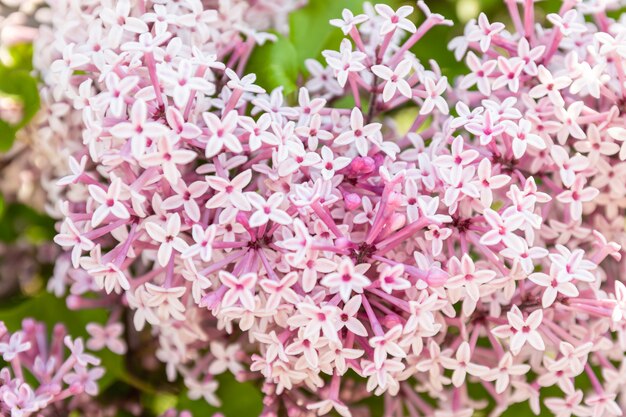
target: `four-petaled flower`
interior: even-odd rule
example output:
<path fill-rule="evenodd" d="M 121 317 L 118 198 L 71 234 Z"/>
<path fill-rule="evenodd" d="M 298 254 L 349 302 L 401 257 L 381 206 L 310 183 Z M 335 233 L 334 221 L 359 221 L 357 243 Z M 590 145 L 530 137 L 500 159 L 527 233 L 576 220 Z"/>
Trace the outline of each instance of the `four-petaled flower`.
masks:
<path fill-rule="evenodd" d="M 163 266 L 167 265 L 172 257 L 173 250 L 181 252 L 185 251 L 188 247 L 185 241 L 179 236 L 181 228 L 181 219 L 179 213 L 174 213 L 168 217 L 165 227 L 162 225 L 155 222 L 149 222 L 145 224 L 146 231 L 150 237 L 159 243 L 157 258 L 160 265 Z"/>
<path fill-rule="evenodd" d="M 320 282 L 323 285 L 330 289 L 331 293 L 339 293 L 342 299 L 346 302 L 350 299 L 352 292 L 362 293 L 365 287 L 369 286 L 371 282 L 364 274 L 370 266 L 366 264 L 360 264 L 355 266 L 350 258 L 344 258 L 338 266 L 336 271 L 326 275 Z"/>
<path fill-rule="evenodd" d="M 386 102 L 390 101 L 398 90 L 406 98 L 412 98 L 413 94 L 411 87 L 405 79 L 405 77 L 410 73 L 412 66 L 411 60 L 403 60 L 392 70 L 386 66 L 382 65 L 376 65 L 371 68 L 372 72 L 385 81 L 383 89 L 383 101 Z"/>
<path fill-rule="evenodd" d="M 280 193 L 273 193 L 267 200 L 258 194 L 254 193 L 248 193 L 247 196 L 251 205 L 254 210 L 249 219 L 249 223 L 251 227 L 258 227 L 266 224 L 270 221 L 280 224 L 286 225 L 292 223 L 292 217 L 285 211 L 280 208 L 283 204 L 284 200 L 284 194 Z"/>
<path fill-rule="evenodd" d="M 255 302 L 254 297 L 256 285 L 258 277 L 256 273 L 247 273 L 238 277 L 226 271 L 219 271 L 219 278 L 222 283 L 228 290 L 224 294 L 222 300 L 222 306 L 232 306 L 239 301 L 247 310 L 255 310 Z"/>
<path fill-rule="evenodd" d="M 148 146 L 148 142 L 156 141 L 162 137 L 168 134 L 168 128 L 163 124 L 153 121 L 148 121 L 148 113 L 146 101 L 138 98 L 133 104 L 131 109 L 129 122 L 123 122 L 116 124 L 110 128 L 110 132 L 113 136 L 124 139 L 129 139 L 131 143 L 131 149 L 133 156 L 138 159 L 144 155 Z"/>
<path fill-rule="evenodd" d="M 512 355 L 517 355 L 521 350 L 523 346 L 527 343 L 537 350 L 541 351 L 545 350 L 545 345 L 542 337 L 538 330 L 542 323 L 543 317 L 543 311 L 540 309 L 533 311 L 525 320 L 522 313 L 515 304 L 507 314 L 509 324 L 498 326 L 491 330 L 493 334 L 501 338 L 510 338 L 510 347 Z"/>
<path fill-rule="evenodd" d="M 114 178 L 107 191 L 103 190 L 99 185 L 90 184 L 88 188 L 90 194 L 95 202 L 99 204 L 93 213 L 91 219 L 91 226 L 96 227 L 104 221 L 110 214 L 120 219 L 128 219 L 130 214 L 125 204 L 121 202 L 123 182 L 120 178 Z"/>

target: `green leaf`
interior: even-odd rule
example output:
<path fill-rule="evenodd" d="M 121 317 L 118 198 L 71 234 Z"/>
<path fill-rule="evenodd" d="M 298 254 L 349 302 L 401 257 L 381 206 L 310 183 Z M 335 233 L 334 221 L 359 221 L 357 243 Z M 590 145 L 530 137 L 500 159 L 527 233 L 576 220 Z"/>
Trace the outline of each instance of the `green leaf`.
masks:
<path fill-rule="evenodd" d="M 229 373 L 218 375 L 219 387 L 217 393 L 222 402 L 222 406 L 218 408 L 209 405 L 204 399 L 194 400 L 190 400 L 185 393 L 180 396 L 177 409 L 182 410 L 189 410 L 194 416 L 209 416 L 217 412 L 223 413 L 226 417 L 239 417 L 260 415 L 263 407 L 262 400 L 262 395 L 258 387 L 250 382 L 239 382 Z"/>
<path fill-rule="evenodd" d="M 34 244 L 44 241 L 49 241 L 55 236 L 54 220 L 47 216 L 38 212 L 31 207 L 21 204 L 16 203 L 4 205 L 4 200 L 1 205 L 0 214 L 0 241 L 8 243 L 12 243 L 24 237 Z"/>
<path fill-rule="evenodd" d="M 330 2 L 325 0 L 310 0 L 306 6 L 290 14 L 289 18 L 290 26 L 290 37 L 291 41 L 296 47 L 300 64 L 304 69 L 304 61 L 309 58 L 320 58 L 322 50 L 335 46 L 337 48 L 344 34 L 337 28 L 330 25 L 329 20 L 335 18 L 340 18 L 342 10 L 345 8 L 351 9 L 354 13 L 362 9 L 363 0 L 352 0 L 334 1 Z"/>
<path fill-rule="evenodd" d="M 20 122 L 16 125 L 12 125 L 4 121 L 0 120 L 0 151 L 6 151 L 10 149 L 13 144 L 17 131 L 26 125 L 38 111 L 40 106 L 40 101 L 36 79 L 30 75 L 28 71 L 23 69 L 12 69 L 4 67 L 0 67 L 0 95 L 11 97 L 17 100 L 23 107 L 23 116 Z"/>
<path fill-rule="evenodd" d="M 13 45 L 8 48 L 10 59 L 10 63 L 8 64 L 11 69 L 17 69 L 29 71 L 33 69 L 33 43 L 19 43 Z"/>
<path fill-rule="evenodd" d="M 281 86 L 284 88 L 284 93 L 288 94 L 296 90 L 297 86 L 298 68 L 298 54 L 294 46 L 289 39 L 281 35 L 277 35 L 277 42 L 267 42 L 262 46 L 255 48 L 250 58 L 246 67 L 246 71 L 250 73 L 255 73 L 257 77 L 257 84 L 269 91 Z"/>
<path fill-rule="evenodd" d="M 305 70 L 304 61 L 309 58 L 320 59 L 322 51 L 326 49 L 338 49 L 341 41 L 345 36 L 339 28 L 330 25 L 329 20 L 341 17 L 343 9 L 349 9 L 355 14 L 363 13 L 363 5 L 366 0 L 338 0 L 334 1 L 322 0 L 309 0 L 306 6 L 289 14 L 290 38 L 297 51 L 301 70 Z M 381 0 L 376 3 L 386 3 L 394 7 L 402 6 L 403 2 L 399 0 Z"/>

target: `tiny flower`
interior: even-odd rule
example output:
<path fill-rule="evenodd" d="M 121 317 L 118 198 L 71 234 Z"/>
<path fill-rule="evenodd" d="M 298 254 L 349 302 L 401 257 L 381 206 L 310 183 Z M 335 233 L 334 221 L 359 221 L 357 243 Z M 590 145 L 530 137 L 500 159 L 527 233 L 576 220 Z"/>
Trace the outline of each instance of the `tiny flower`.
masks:
<path fill-rule="evenodd" d="M 329 180 L 335 176 L 335 172 L 344 168 L 349 165 L 351 161 L 350 158 L 344 157 L 335 157 L 331 149 L 327 146 L 323 146 L 321 150 L 322 157 L 321 161 L 318 162 L 316 166 L 320 168 L 321 172 L 322 178 L 326 180 Z"/>
<path fill-rule="evenodd" d="M 298 295 L 294 291 L 291 287 L 298 281 L 299 275 L 295 272 L 290 272 L 283 277 L 279 282 L 272 279 L 264 279 L 259 282 L 260 285 L 269 296 L 267 301 L 266 308 L 271 311 L 277 309 L 283 299 L 293 304 L 297 303 L 299 299 Z"/>
<path fill-rule="evenodd" d="M 146 231 L 152 239 L 160 243 L 158 250 L 157 258 L 160 265 L 163 266 L 167 265 L 170 261 L 173 251 L 183 252 L 187 247 L 187 245 L 182 238 L 179 237 L 181 226 L 181 220 L 178 212 L 168 217 L 165 227 L 155 222 L 149 222 L 145 224 Z"/>
<path fill-rule="evenodd" d="M 352 292 L 362 293 L 364 288 L 370 285 L 371 281 L 363 274 L 370 266 L 366 264 L 354 265 L 351 259 L 345 257 L 339 265 L 336 271 L 326 275 L 321 281 L 321 284 L 329 288 L 332 293 L 339 293 L 342 299 L 346 302 L 350 299 Z"/>
<path fill-rule="evenodd" d="M 369 344 L 374 348 L 374 362 L 379 367 L 383 365 L 389 355 L 390 356 L 400 358 L 406 357 L 406 352 L 396 343 L 402 334 L 402 325 L 397 325 L 381 336 L 377 336 L 370 338 Z"/>
<path fill-rule="evenodd" d="M 189 60 L 184 60 L 179 63 L 178 72 L 166 66 L 161 67 L 159 74 L 160 78 L 164 79 L 166 85 L 173 86 L 172 96 L 175 104 L 180 108 L 184 108 L 191 96 L 192 92 L 197 91 L 208 95 L 213 94 L 215 88 L 210 82 L 200 77 L 194 76 L 194 69 Z"/>
<path fill-rule="evenodd" d="M 194 224 L 192 228 L 192 236 L 195 243 L 183 250 L 181 254 L 182 258 L 191 258 L 199 254 L 201 259 L 205 262 L 211 261 L 213 251 L 212 246 L 216 236 L 217 227 L 214 225 L 210 225 L 204 230 L 200 224 Z"/>
<path fill-rule="evenodd" d="M 250 203 L 255 210 L 250 217 L 249 221 L 250 227 L 258 227 L 268 223 L 270 220 L 276 223 L 286 225 L 292 223 L 292 218 L 288 213 L 280 208 L 284 201 L 284 195 L 281 193 L 277 193 L 273 194 L 266 200 L 258 194 L 254 193 L 249 193 L 245 195 L 248 197 Z"/>
<path fill-rule="evenodd" d="M 140 163 L 144 166 L 149 167 L 153 167 L 157 166 L 161 168 L 166 179 L 172 184 L 176 184 L 182 175 L 177 165 L 187 164 L 196 158 L 196 154 L 190 150 L 184 149 L 176 149 L 174 140 L 166 136 L 162 136 L 157 143 L 158 151 L 147 154 L 140 158 Z"/>
<path fill-rule="evenodd" d="M 519 124 L 510 126 L 504 131 L 513 138 L 512 146 L 514 158 L 520 159 L 526 152 L 528 145 L 529 145 L 536 149 L 545 149 L 546 145 L 543 139 L 538 135 L 532 133 L 532 125 L 528 120 L 522 119 Z"/>
<path fill-rule="evenodd" d="M 490 23 L 484 13 L 480 13 L 478 20 L 478 24 L 467 36 L 467 40 L 471 42 L 479 42 L 480 48 L 482 52 L 486 52 L 489 48 L 492 42 L 494 37 L 499 36 L 497 35 L 505 29 L 504 24 L 498 22 L 494 23 Z"/>
<path fill-rule="evenodd" d="M 450 288 L 456 288 L 463 287 L 467 294 L 473 301 L 477 301 L 480 296 L 480 285 L 487 283 L 493 279 L 496 275 L 495 271 L 483 270 L 477 270 L 472 260 L 469 255 L 464 254 L 461 260 L 459 274 L 451 277 L 446 281 L 446 286 Z"/>
<path fill-rule="evenodd" d="M 204 112 L 202 116 L 209 130 L 210 135 L 208 136 L 205 156 L 210 158 L 216 155 L 225 147 L 233 153 L 240 153 L 243 149 L 240 140 L 234 133 L 238 120 L 238 116 L 236 111 L 232 110 L 221 119 L 213 113 Z"/>
<path fill-rule="evenodd" d="M 93 213 L 91 220 L 91 226 L 96 227 L 104 221 L 110 214 L 120 219 L 128 219 L 130 216 L 129 212 L 125 205 L 120 200 L 120 196 L 122 192 L 122 180 L 119 178 L 115 178 L 106 192 L 99 186 L 90 184 L 88 188 L 89 192 L 92 197 L 99 205 Z"/>
<path fill-rule="evenodd" d="M 368 334 L 367 330 L 360 320 L 356 317 L 361 307 L 362 297 L 361 295 L 356 295 L 347 302 L 344 305 L 339 315 L 339 326 L 338 331 L 345 327 L 349 331 L 359 336 L 367 336 Z"/>
<path fill-rule="evenodd" d="M 27 341 L 23 342 L 24 333 L 20 331 L 13 333 L 9 339 L 8 343 L 0 342 L 0 352 L 3 358 L 7 363 L 15 359 L 20 353 L 28 351 L 31 347 L 31 343 Z"/>
<path fill-rule="evenodd" d="M 484 218 L 491 228 L 481 236 L 480 242 L 487 245 L 495 245 L 503 241 L 508 247 L 515 247 L 522 244 L 519 236 L 514 233 L 522 224 L 523 219 L 518 216 L 503 216 L 491 209 L 485 209 L 484 214 Z"/>
<path fill-rule="evenodd" d="M 228 370 L 233 374 L 236 375 L 244 370 L 243 366 L 237 361 L 237 353 L 241 351 L 239 344 L 234 344 L 226 345 L 219 342 L 215 341 L 210 344 L 210 349 L 212 354 L 215 358 L 211 363 L 208 372 L 213 375 L 218 375 Z"/>
<path fill-rule="evenodd" d="M 348 35 L 352 29 L 353 29 L 358 25 L 368 20 L 368 16 L 364 14 L 360 14 L 355 16 L 348 8 L 344 8 L 342 12 L 342 19 L 330 19 L 330 25 L 338 27 L 343 31 L 344 35 Z"/>
<path fill-rule="evenodd" d="M 585 252 L 580 249 L 571 250 L 563 245 L 556 244 L 557 253 L 552 253 L 548 256 L 552 262 L 552 268 L 554 268 L 559 282 L 568 282 L 575 279 L 584 282 L 594 282 L 596 278 L 591 271 L 596 269 L 597 265 L 591 261 L 584 259 Z"/>
<path fill-rule="evenodd" d="M 566 187 L 571 187 L 576 178 L 576 174 L 584 170 L 588 167 L 589 163 L 587 158 L 579 154 L 570 157 L 563 147 L 556 145 L 551 148 L 551 155 L 555 163 L 560 170 L 561 179 Z"/>
<path fill-rule="evenodd" d="M 488 96 L 491 92 L 491 87 L 490 75 L 493 73 L 497 66 L 497 60 L 487 60 L 483 62 L 472 52 L 469 52 L 466 61 L 468 66 L 472 72 L 464 76 L 460 84 L 460 87 L 466 89 L 474 85 L 476 85 L 478 89 L 483 95 Z"/>
<path fill-rule="evenodd" d="M 501 134 L 505 131 L 506 127 L 503 123 L 494 123 L 493 120 L 495 116 L 491 110 L 487 110 L 475 121 L 471 122 L 466 125 L 466 129 L 479 137 L 481 145 L 486 145 L 492 142 L 495 137 Z"/>
<path fill-rule="evenodd" d="M 507 314 L 509 324 L 500 326 L 492 329 L 492 333 L 499 337 L 510 337 L 510 347 L 512 355 L 517 355 L 525 344 L 528 343 L 534 348 L 540 351 L 545 350 L 545 345 L 541 336 L 537 329 L 540 326 L 543 319 L 543 311 L 540 309 L 533 311 L 525 320 L 518 306 L 514 305 L 511 310 Z"/>
<path fill-rule="evenodd" d="M 164 287 L 159 285 L 155 285 L 151 283 L 146 283 L 145 286 L 146 290 L 150 297 L 148 300 L 148 306 L 153 308 L 159 320 L 163 321 L 172 320 L 182 321 L 185 320 L 185 307 L 179 299 L 186 293 L 186 287 Z"/>
<path fill-rule="evenodd" d="M 471 351 L 469 343 L 463 342 L 458 348 L 454 359 L 442 356 L 441 359 L 442 365 L 447 369 L 453 370 L 452 378 L 452 382 L 455 387 L 459 387 L 466 381 L 466 374 L 481 377 L 485 376 L 489 372 L 489 368 L 485 366 L 475 364 L 470 362 L 471 358 Z"/>
<path fill-rule="evenodd" d="M 88 354 L 84 352 L 84 346 L 82 338 L 75 338 L 73 341 L 70 335 L 64 337 L 63 344 L 69 349 L 73 357 L 79 365 L 85 367 L 88 365 L 92 365 L 96 366 L 100 364 L 100 360 L 92 355 Z"/>
<path fill-rule="evenodd" d="M 550 307 L 556 299 L 559 293 L 567 297 L 576 297 L 579 293 L 575 285 L 569 281 L 559 281 L 556 276 L 552 274 L 552 267 L 550 275 L 538 272 L 529 275 L 530 280 L 540 286 L 546 287 L 542 299 L 542 306 L 546 308 Z"/>
<path fill-rule="evenodd" d="M 256 81 L 256 74 L 247 74 L 241 78 L 230 68 L 225 68 L 225 75 L 230 79 L 227 83 L 228 87 L 234 90 L 239 90 L 252 93 L 261 94 L 265 93 L 265 90 L 253 83 Z"/>
<path fill-rule="evenodd" d="M 337 400 L 330 399 L 312 403 L 307 405 L 307 409 L 310 410 L 315 411 L 318 416 L 323 416 L 327 415 L 334 409 L 336 413 L 343 417 L 353 417 L 348 407 L 344 404 Z"/>
<path fill-rule="evenodd" d="M 428 114 L 432 112 L 435 107 L 443 114 L 448 114 L 449 110 L 448 104 L 442 96 L 448 87 L 447 78 L 446 76 L 440 78 L 436 83 L 434 79 L 428 77 L 425 81 L 426 98 L 424 101 L 420 110 L 420 114 Z"/>
<path fill-rule="evenodd" d="M 358 151 L 361 156 L 367 156 L 369 148 L 368 141 L 372 139 L 380 130 L 382 126 L 380 123 L 372 123 L 365 125 L 362 112 L 356 107 L 351 111 L 350 122 L 350 130 L 345 131 L 335 138 L 334 144 L 339 145 L 355 144 Z"/>
<path fill-rule="evenodd" d="M 413 94 L 411 87 L 405 78 L 410 72 L 413 64 L 407 59 L 400 62 L 393 71 L 385 65 L 375 65 L 371 67 L 372 72 L 385 81 L 383 89 L 383 101 L 386 102 L 390 101 L 398 90 L 406 98 L 412 98 Z"/>
<path fill-rule="evenodd" d="M 66 185 L 77 182 L 81 176 L 85 172 L 85 168 L 87 163 L 87 156 L 83 155 L 81 158 L 79 163 L 75 158 L 70 156 L 69 161 L 69 167 L 72 173 L 61 178 L 57 181 L 57 185 L 61 186 Z"/>
<path fill-rule="evenodd" d="M 337 330 L 338 332 L 338 309 L 336 306 L 328 305 L 319 306 L 313 303 L 311 299 L 307 298 L 302 302 L 296 304 L 297 314 L 288 319 L 288 324 L 293 327 L 301 327 L 303 330 L 303 336 L 307 338 L 312 338 L 312 340 L 317 340 L 321 333 L 327 338 L 334 341 L 338 341 Z"/>
<path fill-rule="evenodd" d="M 104 289 L 107 294 L 109 294 L 114 291 L 118 293 L 122 290 L 126 290 L 130 289 L 130 284 L 125 274 L 121 271 L 119 267 L 112 263 L 108 263 L 103 265 L 99 265 L 89 269 L 86 271 L 93 277 L 98 288 Z"/>
<path fill-rule="evenodd" d="M 194 221 L 200 221 L 200 209 L 196 199 L 201 198 L 206 192 L 208 188 L 208 184 L 203 181 L 196 181 L 188 186 L 183 180 L 179 180 L 176 184 L 172 185 L 172 187 L 176 194 L 169 197 L 163 201 L 162 208 L 166 210 L 171 210 L 176 209 L 182 206 L 185 212 L 190 219 Z"/>
<path fill-rule="evenodd" d="M 561 106 L 565 103 L 560 91 L 568 87 L 572 82 L 571 78 L 564 75 L 562 76 L 554 77 L 550 71 L 541 64 L 538 68 L 538 78 L 541 83 L 534 87 L 529 91 L 529 95 L 534 98 L 540 98 L 546 96 L 556 105 Z"/>
<path fill-rule="evenodd" d="M 568 36 L 578 33 L 582 33 L 587 30 L 586 26 L 582 23 L 578 22 L 579 16 L 578 12 L 575 10 L 569 10 L 562 15 L 553 13 L 547 15 L 547 19 L 557 27 L 563 35 Z"/>
<path fill-rule="evenodd" d="M 93 249 L 95 245 L 92 241 L 84 237 L 69 218 L 66 218 L 61 227 L 61 233 L 60 233 L 54 237 L 54 241 L 58 244 L 64 247 L 71 247 L 72 249 L 71 255 L 72 265 L 77 269 L 80 261 L 80 257 L 83 251 L 89 251 Z"/>
<path fill-rule="evenodd" d="M 97 351 L 106 347 L 112 352 L 122 356 L 126 351 L 126 344 L 121 338 L 125 328 L 119 323 L 113 323 L 108 325 L 102 326 L 96 323 L 88 323 L 86 329 L 91 337 L 87 342 L 86 347 L 93 351 Z"/>
<path fill-rule="evenodd" d="M 339 52 L 328 50 L 323 51 L 323 55 L 326 59 L 329 66 L 333 68 L 338 82 L 341 87 L 344 87 L 348 79 L 350 73 L 355 73 L 366 69 L 362 62 L 365 59 L 366 55 L 359 51 L 353 51 L 352 46 L 349 40 L 345 39 L 341 43 Z"/>
<path fill-rule="evenodd" d="M 376 4 L 374 7 L 377 13 L 381 16 L 385 18 L 385 20 L 380 30 L 381 35 L 385 35 L 396 30 L 398 27 L 408 32 L 412 33 L 417 30 L 414 23 L 408 19 L 406 17 L 413 13 L 413 7 L 409 6 L 403 6 L 395 11 L 392 8 L 385 4 Z"/>
<path fill-rule="evenodd" d="M 206 202 L 206 208 L 214 208 L 223 207 L 224 204 L 228 204 L 240 210 L 249 211 L 252 206 L 246 197 L 243 192 L 244 188 L 249 184 L 252 178 L 252 174 L 251 170 L 246 170 L 239 174 L 234 179 L 230 180 L 217 176 L 207 176 L 206 180 L 211 188 L 218 192 Z"/>
<path fill-rule="evenodd" d="M 619 127 L 612 127 L 608 129 L 608 133 L 610 137 L 618 141 L 623 142 L 620 148 L 619 155 L 620 160 L 626 160 L 626 129 Z"/>
<path fill-rule="evenodd" d="M 254 293 L 258 276 L 254 273 L 247 273 L 237 277 L 225 271 L 219 271 L 219 280 L 228 288 L 222 299 L 222 304 L 225 306 L 231 306 L 238 302 L 240 302 L 247 310 L 255 310 Z"/>
<path fill-rule="evenodd" d="M 524 375 L 530 370 L 530 366 L 525 364 L 514 364 L 512 355 L 508 352 L 506 352 L 499 361 L 497 368 L 490 370 L 483 376 L 487 380 L 496 382 L 495 387 L 497 393 L 503 393 L 510 383 L 510 377 Z"/>
<path fill-rule="evenodd" d="M 582 215 L 582 207 L 584 202 L 590 202 L 599 195 L 599 190 L 593 187 L 585 187 L 585 177 L 581 176 L 577 176 L 569 190 L 566 190 L 557 195 L 556 199 L 561 203 L 569 205 L 571 215 L 573 219 L 579 219 Z"/>
<path fill-rule="evenodd" d="M 113 136 L 125 139 L 130 139 L 132 154 L 137 158 L 141 158 L 145 153 L 149 141 L 155 141 L 168 133 L 167 127 L 160 123 L 152 121 L 148 121 L 147 106 L 145 101 L 141 99 L 137 99 L 132 106 L 130 113 L 130 121 L 119 123 L 110 128 L 110 132 Z"/>
<path fill-rule="evenodd" d="M 507 86 L 510 91 L 516 93 L 519 89 L 519 79 L 524 67 L 524 62 L 521 58 L 515 57 L 508 59 L 502 57 L 498 57 L 498 67 L 502 75 L 501 75 L 495 79 L 492 85 L 493 89 L 497 90 L 505 86 Z"/>
<path fill-rule="evenodd" d="M 404 273 L 404 267 L 401 263 L 392 267 L 390 266 L 385 266 L 381 272 L 378 281 L 380 283 L 380 287 L 386 292 L 390 294 L 395 290 L 404 290 L 411 287 L 411 285 L 409 281 L 403 277 Z"/>
<path fill-rule="evenodd" d="M 251 151 L 256 151 L 264 144 L 272 146 L 277 146 L 280 144 L 280 140 L 275 135 L 268 131 L 268 130 L 271 125 L 272 119 L 270 115 L 265 113 L 259 117 L 256 121 L 250 117 L 246 116 L 240 117 L 238 121 L 239 125 L 249 133 L 248 141 Z"/>

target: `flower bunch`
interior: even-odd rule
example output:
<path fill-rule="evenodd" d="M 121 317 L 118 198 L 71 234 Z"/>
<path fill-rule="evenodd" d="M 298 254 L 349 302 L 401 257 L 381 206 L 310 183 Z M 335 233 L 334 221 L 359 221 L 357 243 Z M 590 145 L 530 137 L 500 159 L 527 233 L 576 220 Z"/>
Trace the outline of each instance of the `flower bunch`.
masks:
<path fill-rule="evenodd" d="M 603 6 L 565 1 L 560 13 L 548 16 L 548 29 L 534 21 L 533 0 L 523 2 L 523 20 L 516 1 L 508 2 L 517 31 L 513 34 L 482 16 L 451 44 L 460 57 L 466 53 L 471 72 L 452 89 L 434 61 L 427 68 L 410 51 L 432 27 L 451 23 L 418 1 L 424 19 L 418 27 L 411 21 L 412 6 L 366 5 L 363 15 L 346 11 L 331 23 L 345 33 L 339 49 L 322 52 L 327 66 L 313 59 L 306 62 L 310 74 L 294 98 L 279 88 L 267 93 L 244 68 L 253 47 L 273 37 L 244 24 L 246 13 L 271 2 L 219 2 L 224 9 L 207 8 L 197 0 L 175 2 L 127 2 L 62 9 L 90 23 L 62 33 L 49 48 L 50 72 L 45 76 L 52 95 L 72 97 L 71 104 L 81 112 L 82 140 L 70 160 L 71 173 L 58 182 L 68 190 L 58 208 L 63 218 L 55 241 L 70 253 L 60 260 L 50 286 L 61 295 L 69 288 L 69 307 L 109 306 L 117 313 L 126 306 L 133 310 L 134 332 L 150 324 L 170 381 L 181 376 L 193 397 L 218 405 L 216 376 L 228 371 L 241 380 L 258 380 L 265 395 L 263 415 L 366 414 L 360 401 L 373 394 L 385 397 L 386 415 L 471 416 L 474 410 L 494 409 L 496 414 L 517 402 L 528 402 L 536 413 L 542 401 L 554 414 L 602 417 L 622 414 L 616 398 L 626 386 L 625 341 L 626 287 L 617 279 L 624 269 L 612 214 L 620 212 L 616 167 L 622 164 L 613 141 L 621 137 L 622 58 L 617 38 L 624 25 L 608 17 Z M 392 114 L 402 107 L 417 112 L 407 133 L 394 124 Z M 475 401 L 469 391 L 481 385 L 494 402 Z M 563 396 L 541 398 L 541 388 L 557 385 Z M 589 378 L 591 392 L 581 391 L 579 380 Z M 354 102 L 348 109 L 333 106 L 341 99 Z M 588 11 L 598 24 L 580 23 Z"/>
<path fill-rule="evenodd" d="M 20 417 L 31 415 L 55 415 L 52 411 L 54 407 L 59 412 L 64 409 L 67 414 L 76 407 L 72 403 L 84 395 L 93 396 L 98 393 L 97 381 L 104 373 L 104 368 L 98 367 L 100 360 L 85 351 L 82 339 L 69 336 L 64 326 L 56 325 L 52 331 L 52 335 L 49 343 L 46 325 L 27 318 L 22 322 L 22 329 L 11 334 L 0 321 L 0 353 L 6 365 L 0 369 L 0 411 L 5 415 Z"/>
<path fill-rule="evenodd" d="M 470 72 L 458 80 L 453 90 L 459 101 L 456 106 L 458 117 L 451 121 L 450 130 L 462 129 L 462 135 L 455 137 L 451 154 L 465 155 L 455 168 L 461 171 L 471 170 L 471 161 L 486 156 L 475 168 L 481 183 L 492 188 L 507 187 L 506 198 L 491 198 L 491 191 L 478 190 L 484 207 L 482 235 L 475 248 L 488 259 L 500 259 L 511 266 L 512 280 L 520 281 L 503 295 L 514 304 L 507 313 L 507 323 L 491 330 L 492 336 L 509 341 L 510 352 L 517 357 L 524 342 L 544 354 L 522 366 L 538 375 L 529 394 L 517 398 L 529 397 L 534 411 L 539 413 L 538 388 L 559 385 L 563 398 L 544 398 L 544 405 L 555 414 L 604 416 L 621 415 L 626 403 L 622 385 L 624 368 L 623 303 L 625 286 L 619 278 L 626 272 L 621 250 L 624 241 L 624 161 L 626 154 L 622 145 L 625 131 L 622 117 L 624 101 L 624 55 L 619 44 L 625 29 L 623 22 L 608 18 L 607 11 L 618 6 L 591 2 L 564 1 L 557 13 L 548 14 L 545 23 L 536 21 L 533 1 L 516 2 L 506 1 L 515 31 L 510 34 L 502 23 L 489 21 L 483 13 L 467 25 L 463 34 L 452 41 L 449 46 L 459 60 L 464 57 Z M 579 385 L 582 378 L 591 380 L 592 392 L 583 394 Z M 502 294 L 494 293 L 491 298 L 502 300 Z M 572 366 L 572 356 L 580 359 Z"/>

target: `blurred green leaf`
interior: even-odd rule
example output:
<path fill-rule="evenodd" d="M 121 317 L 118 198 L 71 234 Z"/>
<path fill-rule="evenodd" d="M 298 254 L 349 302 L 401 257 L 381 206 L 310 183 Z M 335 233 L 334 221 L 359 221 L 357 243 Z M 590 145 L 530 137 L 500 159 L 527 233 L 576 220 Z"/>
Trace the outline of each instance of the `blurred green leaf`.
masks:
<path fill-rule="evenodd" d="M 4 205 L 4 199 L 0 205 L 0 242 L 12 243 L 23 237 L 27 238 L 32 243 L 39 243 L 43 241 L 49 241 L 55 236 L 54 220 L 30 207 L 23 204 L 15 203 Z"/>
<path fill-rule="evenodd" d="M 319 58 L 323 50 L 329 48 L 338 48 L 340 42 L 343 37 L 341 30 L 329 24 L 329 20 L 335 18 L 341 18 L 341 12 L 345 7 L 356 13 L 362 9 L 363 0 L 352 0 L 334 1 L 330 2 L 325 0 L 310 0 L 306 6 L 290 14 L 289 18 L 290 24 L 290 38 L 292 43 L 296 46 L 299 62 L 303 70 L 304 68 L 304 61 L 309 58 Z"/>
<path fill-rule="evenodd" d="M 247 72 L 251 72 L 257 74 L 257 84 L 270 91 L 280 86 L 284 87 L 284 93 L 288 94 L 292 92 L 297 88 L 298 66 L 298 54 L 294 46 L 289 39 L 281 35 L 277 35 L 278 38 L 276 42 L 267 42 L 262 46 L 255 48 L 249 60 L 246 68 Z"/>
<path fill-rule="evenodd" d="M 8 96 L 16 99 L 23 108 L 23 115 L 21 120 L 18 124 L 12 125 L 3 120 L 0 120 L 0 151 L 6 151 L 10 149 L 13 144 L 17 131 L 26 125 L 37 112 L 40 106 L 40 101 L 36 79 L 30 75 L 28 71 L 23 69 L 17 69 L 0 66 L 0 95 Z"/>
<path fill-rule="evenodd" d="M 219 386 L 217 393 L 222 402 L 222 406 L 218 408 L 209 405 L 204 399 L 194 400 L 190 400 L 184 392 L 180 397 L 177 407 L 180 410 L 188 410 L 192 412 L 194 416 L 209 416 L 219 411 L 227 417 L 243 417 L 260 415 L 263 407 L 262 400 L 262 395 L 258 387 L 250 382 L 239 383 L 229 372 L 218 376 Z"/>
<path fill-rule="evenodd" d="M 365 0 L 342 0 L 338 1 L 318 0 L 309 0 L 306 6 L 291 13 L 289 17 L 290 38 L 297 51 L 300 68 L 305 71 L 304 61 L 309 58 L 320 59 L 322 51 L 326 49 L 338 49 L 341 41 L 345 36 L 340 29 L 329 24 L 330 19 L 341 18 L 343 9 L 349 9 L 355 14 L 362 13 Z M 396 7 L 400 6 L 403 2 L 399 0 L 381 0 L 376 3 L 386 3 Z"/>
<path fill-rule="evenodd" d="M 11 61 L 9 65 L 11 69 L 17 69 L 21 70 L 30 71 L 33 69 L 33 43 L 18 43 L 8 48 L 9 55 Z"/>

